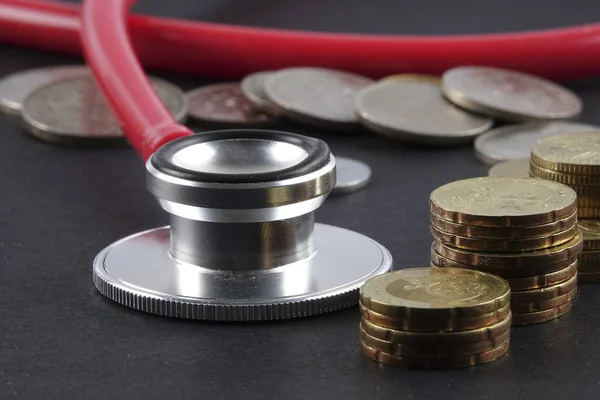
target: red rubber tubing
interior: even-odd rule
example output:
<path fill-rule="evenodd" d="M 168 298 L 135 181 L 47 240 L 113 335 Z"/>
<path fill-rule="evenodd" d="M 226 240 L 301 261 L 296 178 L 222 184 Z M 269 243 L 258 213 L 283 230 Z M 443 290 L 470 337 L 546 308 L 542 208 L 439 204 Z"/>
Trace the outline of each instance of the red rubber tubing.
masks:
<path fill-rule="evenodd" d="M 127 20 L 128 30 L 136 53 L 143 65 L 150 68 L 230 79 L 237 79 L 251 72 L 302 65 L 318 66 L 348 70 L 376 78 L 390 74 L 407 72 L 439 74 L 452 67 L 463 65 L 485 65 L 517 70 L 557 80 L 576 78 L 597 75 L 600 70 L 600 23 L 566 28 L 514 33 L 447 36 L 409 36 L 332 34 L 255 28 L 142 16 L 129 16 Z M 70 54 L 81 54 L 79 39 L 79 9 L 72 5 L 32 0 L 0 0 L 0 41 Z"/>
<path fill-rule="evenodd" d="M 81 38 L 86 60 L 109 105 L 116 116 L 130 143 L 144 160 L 150 156 L 162 145 L 174 139 L 193 134 L 188 128 L 176 122 L 163 105 L 153 90 L 135 55 L 129 40 L 126 24 L 127 9 L 136 0 L 85 0 L 81 11 Z"/>

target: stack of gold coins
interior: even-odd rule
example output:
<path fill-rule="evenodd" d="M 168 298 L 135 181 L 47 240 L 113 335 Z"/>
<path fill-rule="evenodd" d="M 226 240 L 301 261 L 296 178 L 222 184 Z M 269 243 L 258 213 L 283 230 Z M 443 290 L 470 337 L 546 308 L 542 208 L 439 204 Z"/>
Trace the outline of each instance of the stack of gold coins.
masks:
<path fill-rule="evenodd" d="M 365 283 L 360 292 L 360 306 L 362 317 L 360 336 L 363 354 L 376 361 L 386 364 L 417 368 L 440 368 L 463 367 L 490 362 L 506 354 L 509 348 L 511 319 L 510 304 L 510 288 L 506 281 L 493 275 L 467 269 L 411 268 L 397 271 L 375 277 Z"/>
<path fill-rule="evenodd" d="M 532 150 L 530 162 L 530 175 L 536 177 L 562 183 L 571 187 L 578 195 L 578 213 L 579 225 L 583 234 L 583 249 L 579 259 L 579 283 L 600 283 L 600 219 L 600 165 L 600 131 L 567 134 L 548 137 L 538 141 Z"/>
<path fill-rule="evenodd" d="M 569 311 L 577 291 L 577 257 L 583 246 L 582 235 L 577 226 L 576 193 L 568 187 L 559 183 L 533 178 L 509 178 L 489 177 L 476 178 L 453 182 L 434 190 L 430 197 L 430 210 L 431 230 L 435 239 L 431 252 L 431 266 L 436 267 L 470 268 L 497 275 L 507 280 L 511 286 L 511 306 L 514 326 L 544 322 L 559 317 Z"/>

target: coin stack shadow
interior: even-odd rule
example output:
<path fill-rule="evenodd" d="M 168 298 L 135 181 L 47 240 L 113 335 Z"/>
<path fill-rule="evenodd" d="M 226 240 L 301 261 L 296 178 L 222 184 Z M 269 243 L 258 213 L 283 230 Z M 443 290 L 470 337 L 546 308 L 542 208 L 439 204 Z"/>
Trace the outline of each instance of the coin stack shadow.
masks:
<path fill-rule="evenodd" d="M 511 288 L 511 305 L 513 326 L 545 322 L 560 317 L 569 311 L 577 293 L 577 258 L 582 248 L 582 235 L 577 226 L 576 197 L 573 192 L 571 203 L 564 207 L 545 214 L 519 215 L 520 221 L 492 212 L 490 216 L 462 213 L 458 223 L 452 217 L 457 215 L 450 208 L 446 209 L 435 200 L 437 191 L 444 191 L 445 185 L 433 192 L 430 201 L 430 228 L 435 240 L 431 246 L 431 267 L 473 269 L 497 275 L 507 280 Z M 534 202 L 548 195 L 541 193 L 536 195 L 528 192 L 526 187 L 518 192 L 508 184 L 502 187 L 501 183 L 519 182 L 524 185 L 532 184 L 538 180 L 531 178 L 518 179 L 508 178 L 476 178 L 454 183 L 473 181 L 474 187 L 465 184 L 480 203 L 492 202 L 505 198 L 508 206 L 517 206 L 521 202 Z M 467 193 L 456 193 L 455 201 L 468 199 Z M 545 190 L 554 190 L 553 186 L 561 186 L 572 193 L 568 188 L 553 182 Z M 495 191 L 496 198 L 486 196 Z"/>
<path fill-rule="evenodd" d="M 363 285 L 360 292 L 360 307 L 362 318 L 360 328 L 360 340 L 363 354 L 373 360 L 384 364 L 414 368 L 447 368 L 466 367 L 493 361 L 507 353 L 510 343 L 511 314 L 510 309 L 510 289 L 506 281 L 496 276 L 466 269 L 410 268 L 396 271 L 372 278 Z"/>
<path fill-rule="evenodd" d="M 600 147 L 600 131 L 573 133 L 553 136 L 539 140 L 532 149 L 530 161 L 530 176 L 555 181 L 571 187 L 578 194 L 578 223 L 583 235 L 583 250 L 580 254 L 578 263 L 579 283 L 600 283 L 600 151 L 596 150 Z"/>

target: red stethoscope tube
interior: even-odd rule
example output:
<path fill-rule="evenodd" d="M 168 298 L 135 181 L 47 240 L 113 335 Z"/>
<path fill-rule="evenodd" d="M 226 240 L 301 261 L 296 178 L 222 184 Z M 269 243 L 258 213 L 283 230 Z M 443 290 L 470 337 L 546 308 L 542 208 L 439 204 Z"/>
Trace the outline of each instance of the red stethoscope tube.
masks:
<path fill-rule="evenodd" d="M 81 51 L 78 40 L 80 34 L 87 60 L 111 107 L 121 123 L 129 140 L 144 160 L 163 144 L 175 138 L 191 134 L 189 129 L 176 123 L 162 105 L 150 87 L 135 54 L 149 67 L 229 78 L 236 78 L 256 70 L 274 69 L 296 65 L 311 65 L 344 69 L 375 77 L 404 71 L 438 73 L 457 65 L 489 65 L 515 69 L 557 79 L 597 74 L 600 69 L 600 25 L 593 25 L 533 32 L 492 35 L 467 35 L 450 37 L 384 36 L 327 34 L 252 28 L 126 15 L 127 9 L 135 0 L 85 0 L 80 23 L 78 9 L 66 5 L 26 0 L 1 0 L 0 5 L 0 40 L 47 49 L 77 53 Z"/>

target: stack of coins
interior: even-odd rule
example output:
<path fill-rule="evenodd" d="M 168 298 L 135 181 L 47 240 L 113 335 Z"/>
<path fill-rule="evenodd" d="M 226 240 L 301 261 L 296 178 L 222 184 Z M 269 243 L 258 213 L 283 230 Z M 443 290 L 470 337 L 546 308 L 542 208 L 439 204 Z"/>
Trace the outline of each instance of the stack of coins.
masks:
<path fill-rule="evenodd" d="M 360 306 L 362 317 L 360 336 L 363 355 L 385 364 L 419 368 L 440 368 L 463 367 L 490 362 L 503 356 L 509 349 L 511 319 L 510 304 L 510 288 L 506 281 L 496 276 L 472 270 L 453 268 L 409 268 L 375 277 L 365 283 L 360 292 Z"/>
<path fill-rule="evenodd" d="M 579 283 L 600 283 L 600 220 L 600 156 L 600 131 L 584 132 L 559 135 L 546 138 L 538 141 L 532 149 L 530 163 L 530 175 L 536 177 L 562 183 L 571 187 L 578 194 L 578 218 L 583 237 L 583 249 L 579 259 Z"/>
<path fill-rule="evenodd" d="M 544 322 L 558 317 L 569 311 L 577 291 L 577 257 L 583 246 L 581 232 L 577 228 L 576 194 L 572 189 L 559 183 L 533 178 L 500 178 L 490 177 L 469 179 L 450 183 L 433 191 L 430 197 L 431 230 L 435 239 L 431 253 L 431 265 L 435 267 L 454 267 L 474 269 L 504 277 L 511 286 L 511 306 L 513 317 L 513 326 Z"/>

